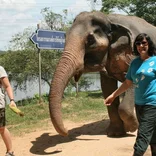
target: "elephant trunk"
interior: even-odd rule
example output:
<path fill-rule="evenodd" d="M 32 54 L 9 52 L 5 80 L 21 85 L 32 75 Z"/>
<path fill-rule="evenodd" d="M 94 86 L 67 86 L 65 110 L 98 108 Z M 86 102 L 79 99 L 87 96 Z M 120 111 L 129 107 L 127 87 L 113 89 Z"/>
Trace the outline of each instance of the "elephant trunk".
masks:
<path fill-rule="evenodd" d="M 71 78 L 75 73 L 78 70 L 83 67 L 83 55 L 81 55 L 82 57 L 81 59 L 78 59 L 78 55 L 77 57 L 73 52 L 65 50 L 63 53 L 58 65 L 55 72 L 51 85 L 49 99 L 49 107 L 51 120 L 56 130 L 59 134 L 63 136 L 67 136 L 68 135 L 68 131 L 69 130 L 65 129 L 62 118 L 61 103 L 64 91 L 66 86 Z"/>

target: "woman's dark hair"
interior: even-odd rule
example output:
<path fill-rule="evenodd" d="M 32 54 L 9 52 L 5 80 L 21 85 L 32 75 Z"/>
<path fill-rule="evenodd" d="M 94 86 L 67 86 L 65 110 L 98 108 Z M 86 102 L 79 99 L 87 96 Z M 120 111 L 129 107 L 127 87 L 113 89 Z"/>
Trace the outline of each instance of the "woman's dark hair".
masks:
<path fill-rule="evenodd" d="M 154 44 L 150 37 L 146 34 L 144 33 L 142 33 L 138 35 L 135 40 L 133 46 L 134 47 L 133 54 L 137 56 L 139 56 L 140 55 L 138 51 L 136 46 L 136 42 L 140 42 L 143 41 L 144 38 L 147 40 L 149 48 L 148 51 L 148 55 L 151 56 L 156 55 L 156 49 Z"/>

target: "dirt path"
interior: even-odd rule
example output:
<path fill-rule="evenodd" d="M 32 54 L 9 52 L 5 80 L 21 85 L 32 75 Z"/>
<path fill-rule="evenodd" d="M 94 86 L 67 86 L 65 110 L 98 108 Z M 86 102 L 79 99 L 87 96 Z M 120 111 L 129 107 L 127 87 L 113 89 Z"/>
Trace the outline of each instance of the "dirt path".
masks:
<path fill-rule="evenodd" d="M 118 138 L 108 138 L 105 133 L 105 130 L 108 125 L 109 120 L 93 122 L 85 123 L 75 123 L 67 121 L 65 121 L 65 126 L 68 127 L 70 135 L 67 137 L 63 137 L 57 134 L 50 122 L 46 130 L 37 130 L 34 132 L 25 135 L 20 137 L 13 137 L 13 142 L 14 150 L 16 154 L 16 156 L 37 156 L 48 155 L 50 156 L 54 155 L 59 156 L 132 156 L 133 150 L 133 146 L 135 139 L 136 135 L 136 131 L 135 133 L 129 133 L 126 137 Z M 4 156 L 5 151 L 5 147 L 1 139 L 0 142 L 0 156 Z M 148 149 L 145 155 L 146 156 L 150 156 L 150 150 Z"/>

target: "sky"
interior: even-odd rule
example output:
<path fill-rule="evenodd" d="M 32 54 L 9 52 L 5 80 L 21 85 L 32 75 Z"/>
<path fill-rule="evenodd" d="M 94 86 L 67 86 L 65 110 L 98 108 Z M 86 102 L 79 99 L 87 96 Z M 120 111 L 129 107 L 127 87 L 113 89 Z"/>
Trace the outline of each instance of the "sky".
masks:
<path fill-rule="evenodd" d="M 79 13 L 82 11 L 91 11 L 94 7 L 97 11 L 101 9 L 101 0 L 97 0 L 97 1 L 96 5 L 92 5 L 94 0 L 0 0 L 0 50 L 7 50 L 8 48 L 9 42 L 15 34 L 23 32 L 25 28 L 32 27 L 36 27 L 37 29 L 37 24 L 44 19 L 43 18 L 41 12 L 42 8 L 48 7 L 50 8 L 56 13 L 62 14 L 62 10 L 67 9 L 69 14 L 70 14 L 74 17 Z"/>

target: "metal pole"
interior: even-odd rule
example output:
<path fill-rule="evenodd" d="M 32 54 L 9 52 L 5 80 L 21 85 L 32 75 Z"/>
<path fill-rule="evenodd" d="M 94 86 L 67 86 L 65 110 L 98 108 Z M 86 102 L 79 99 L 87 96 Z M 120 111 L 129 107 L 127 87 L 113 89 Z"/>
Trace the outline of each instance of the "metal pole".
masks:
<path fill-rule="evenodd" d="M 42 101 L 41 92 L 41 56 L 40 49 L 38 49 L 38 61 L 40 62 L 38 62 L 39 76 L 39 103 L 43 102 Z M 40 27 L 38 23 L 37 25 L 37 29 L 41 28 Z"/>

